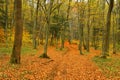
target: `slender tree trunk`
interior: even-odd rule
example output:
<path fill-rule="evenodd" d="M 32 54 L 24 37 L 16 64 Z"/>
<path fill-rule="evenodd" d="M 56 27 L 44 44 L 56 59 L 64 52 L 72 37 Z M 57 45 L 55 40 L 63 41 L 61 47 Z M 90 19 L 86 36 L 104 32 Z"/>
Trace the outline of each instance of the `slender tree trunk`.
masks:
<path fill-rule="evenodd" d="M 8 0 L 4 0 L 6 1 L 5 7 L 6 11 L 5 9 L 6 14 L 5 25 L 5 35 L 6 45 L 6 49 L 8 46 L 8 29 L 7 31 L 8 25 L 8 7 L 9 3 L 8 5 Z"/>
<path fill-rule="evenodd" d="M 46 27 L 46 31 L 45 42 L 44 49 L 44 53 L 42 53 L 46 56 L 43 57 L 47 56 L 47 52 L 48 44 L 48 40 L 49 30 L 50 22 L 49 19 Z"/>
<path fill-rule="evenodd" d="M 48 37 L 49 33 L 50 23 L 51 18 L 50 20 L 51 15 L 50 17 L 51 13 L 51 11 L 53 3 L 53 0 L 50 0 L 49 5 L 49 9 L 48 9 L 46 21 L 47 21 L 46 28 L 45 43 L 44 48 L 44 53 L 39 57 L 48 58 L 49 58 L 47 54 L 48 45 L 48 41 L 49 35 Z"/>
<path fill-rule="evenodd" d="M 105 31 L 105 41 L 103 47 L 104 45 L 103 53 L 102 57 L 105 58 L 109 55 L 109 42 L 110 38 L 109 40 L 110 35 L 110 31 L 111 21 L 111 13 L 113 8 L 114 2 L 114 0 L 110 0 L 109 9 L 107 15 L 107 19 Z"/>
<path fill-rule="evenodd" d="M 116 15 L 113 15 L 113 54 L 116 54 L 116 30 L 115 23 L 115 19 L 114 16 Z M 115 13 L 114 12 L 114 14 L 115 14 Z"/>
<path fill-rule="evenodd" d="M 97 32 L 95 27 L 93 27 L 93 45 L 95 50 L 96 50 L 98 45 L 97 44 Z"/>
<path fill-rule="evenodd" d="M 63 26 L 63 30 L 61 32 L 61 51 L 64 47 L 64 43 L 65 37 L 65 26 L 63 24 L 62 28 Z"/>
<path fill-rule="evenodd" d="M 37 1 L 37 6 L 35 14 L 34 26 L 33 31 L 33 44 L 35 50 L 37 47 L 37 28 L 36 30 L 38 21 L 38 15 L 39 3 L 40 0 Z"/>
<path fill-rule="evenodd" d="M 32 34 L 33 32 L 32 40 L 33 44 L 33 48 L 36 49 L 36 33 L 35 35 L 36 29 L 35 31 L 36 25 L 36 16 L 34 8 L 33 10 L 34 6 L 34 0 L 31 0 L 31 7 L 30 11 L 31 15 L 31 22 L 33 23 Z M 37 8 L 36 9 L 37 11 Z M 35 16 L 34 17 L 34 15 L 35 15 Z"/>
<path fill-rule="evenodd" d="M 87 34 L 87 50 L 89 53 L 90 49 L 90 0 L 88 0 L 88 15 L 87 19 L 88 17 L 87 22 L 87 31 L 88 29 Z"/>
<path fill-rule="evenodd" d="M 58 38 L 59 33 L 57 33 L 56 42 L 56 48 L 58 48 L 58 42 L 59 36 Z M 57 11 L 58 17 L 60 14 L 60 7 L 58 7 Z M 57 4 L 59 4 L 60 0 L 57 0 Z M 59 23 L 59 19 L 57 19 L 57 23 Z"/>
<path fill-rule="evenodd" d="M 103 26 L 102 35 L 102 53 L 100 54 L 104 55 L 104 52 L 103 54 L 105 47 L 104 49 L 105 45 L 104 47 L 105 41 L 105 21 L 104 16 L 105 12 L 104 14 L 105 6 L 105 0 L 101 0 L 103 1 L 100 3 L 102 3 L 101 10 L 103 10 L 102 13 L 102 21 L 103 19 L 102 28 Z"/>
<path fill-rule="evenodd" d="M 22 0 L 15 0 L 15 21 L 16 19 L 15 26 L 15 35 L 13 48 L 11 57 L 10 62 L 14 64 L 20 64 L 20 56 L 21 52 L 22 40 L 23 27 L 22 16 Z"/>
<path fill-rule="evenodd" d="M 120 0 L 117 0 L 117 9 L 116 10 L 117 14 L 116 18 L 117 26 L 117 30 L 120 30 Z M 119 44 L 120 46 L 120 40 L 119 35 L 120 37 L 120 31 L 117 31 L 117 44 Z"/>
<path fill-rule="evenodd" d="M 51 37 L 50 45 L 53 46 L 54 44 L 53 39 L 54 41 L 54 32 L 53 34 L 52 32 Z"/>
<path fill-rule="evenodd" d="M 80 36 L 78 37 L 80 38 L 79 41 L 80 49 L 79 47 L 80 51 L 80 54 L 83 54 L 82 48 L 83 38 L 83 29 L 82 24 L 79 32 Z"/>
<path fill-rule="evenodd" d="M 70 19 L 69 21 L 70 10 L 71 6 L 70 8 L 71 4 L 71 0 L 69 0 L 69 3 L 67 11 L 67 21 L 69 25 L 69 30 L 68 41 L 70 45 L 71 43 L 71 37 L 70 32 L 71 34 L 70 27 Z"/>
<path fill-rule="evenodd" d="M 83 54 L 82 49 L 83 36 L 83 28 L 82 21 L 80 21 L 80 15 L 81 17 L 80 12 L 80 8 L 78 0 L 77 0 L 77 4 L 78 12 L 78 26 L 79 38 L 79 46 L 80 54 Z"/>

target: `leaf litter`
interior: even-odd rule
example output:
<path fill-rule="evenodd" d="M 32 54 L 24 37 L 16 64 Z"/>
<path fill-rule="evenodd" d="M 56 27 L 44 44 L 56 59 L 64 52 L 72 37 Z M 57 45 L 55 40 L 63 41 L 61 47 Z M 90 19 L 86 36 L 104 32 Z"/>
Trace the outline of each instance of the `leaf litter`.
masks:
<path fill-rule="evenodd" d="M 91 60 L 91 58 L 95 56 L 98 52 L 94 50 L 91 50 L 91 52 L 95 52 L 87 55 L 80 55 L 76 44 L 73 44 L 69 45 L 67 41 L 65 44 L 66 49 L 67 48 L 66 52 L 65 50 L 61 51 L 56 50 L 56 48 L 54 47 L 49 46 L 48 51 L 48 56 L 52 59 L 47 59 L 37 57 L 42 53 L 43 49 L 40 49 L 36 54 L 31 56 L 31 54 L 26 55 L 22 55 L 21 58 L 21 64 L 19 65 L 12 65 L 8 62 L 10 58 L 11 57 L 7 56 L 4 58 L 0 59 L 0 80 L 110 80 L 103 75 L 101 71 Z M 64 55 L 62 54 L 65 53 Z"/>

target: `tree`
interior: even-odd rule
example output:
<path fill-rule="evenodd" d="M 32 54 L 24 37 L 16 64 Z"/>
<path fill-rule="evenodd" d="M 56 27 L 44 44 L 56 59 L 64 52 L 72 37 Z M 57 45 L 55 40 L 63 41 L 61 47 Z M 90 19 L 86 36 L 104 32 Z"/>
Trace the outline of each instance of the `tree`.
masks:
<path fill-rule="evenodd" d="M 82 3 L 77 0 L 77 7 L 78 11 L 77 9 L 78 13 L 78 26 L 79 38 L 79 47 L 78 47 L 80 51 L 80 54 L 83 54 L 82 49 L 83 37 L 83 27 L 82 23 L 83 25 L 82 19 L 83 13 L 84 15 L 84 10 L 80 9 L 80 3 Z M 80 13 L 81 10 L 82 13 Z M 83 6 L 82 4 L 81 6 Z"/>
<path fill-rule="evenodd" d="M 43 57 L 43 58 L 49 58 L 47 54 L 47 48 L 48 48 L 48 38 L 50 38 L 48 36 L 49 35 L 50 21 L 51 21 L 51 18 L 50 17 L 51 17 L 51 11 L 52 11 L 53 0 L 50 0 L 48 4 L 49 4 L 48 10 L 44 12 L 46 13 L 46 34 L 45 34 L 45 45 L 44 45 L 44 53 L 40 57 Z M 45 7 L 46 7 L 46 6 Z M 43 7 L 42 7 L 43 8 Z M 43 10 L 44 10 L 44 9 Z"/>
<path fill-rule="evenodd" d="M 5 19 L 5 28 L 4 32 L 5 32 L 6 43 L 6 47 L 8 47 L 8 30 L 7 32 L 8 24 L 8 0 L 4 1 L 6 2 L 5 7 L 6 18 Z"/>
<path fill-rule="evenodd" d="M 61 21 L 62 19 L 61 31 L 61 49 L 60 47 L 61 51 L 64 47 L 65 37 L 66 25 L 66 21 L 65 23 L 66 19 L 62 14 L 62 16 Z"/>
<path fill-rule="evenodd" d="M 113 26 L 112 24 L 113 28 L 112 26 L 113 30 L 113 54 L 116 54 L 116 34 L 117 30 L 116 32 L 115 20 L 115 15 L 116 15 L 114 10 L 113 14 L 112 18 L 113 17 L 112 23 L 113 21 Z"/>
<path fill-rule="evenodd" d="M 67 6 L 66 12 L 64 12 L 65 11 L 65 7 L 63 7 L 64 10 L 60 10 L 63 11 L 61 14 L 62 16 L 61 16 L 61 19 L 62 21 L 61 20 L 62 24 L 61 25 L 62 27 L 61 27 L 61 48 L 60 49 L 62 50 L 64 48 L 64 42 L 65 42 L 66 37 L 68 38 L 69 44 L 71 44 L 71 19 L 70 19 L 70 11 L 72 7 L 71 7 L 71 2 L 72 2 L 72 0 L 68 0 L 66 1 L 66 4 L 65 1 L 64 2 L 65 3 L 64 6 Z M 64 16 L 65 14 L 66 16 Z M 67 3 L 68 2 L 68 3 Z M 66 12 L 67 12 L 67 13 Z M 63 14 L 62 14 L 63 13 Z"/>
<path fill-rule="evenodd" d="M 111 13 L 113 8 L 114 2 L 114 0 L 110 0 L 109 9 L 108 8 L 107 18 L 105 32 L 104 37 L 105 35 L 105 41 L 103 45 L 104 49 L 103 47 L 102 57 L 104 58 L 108 58 L 107 57 L 109 54 L 109 44 L 110 38 L 109 40 L 110 36 L 110 32 L 111 22 Z"/>
<path fill-rule="evenodd" d="M 104 22 L 105 20 L 104 19 L 105 15 L 104 17 L 105 11 L 104 13 L 105 7 L 105 0 L 102 0 L 101 3 L 101 9 L 103 10 L 102 13 L 102 17 L 103 21 L 102 26 L 103 26 L 102 39 L 102 53 L 104 50 L 104 41 L 105 43 L 104 39 L 105 39 L 104 33 L 105 29 Z M 102 54 L 104 55 L 103 52 Z"/>
<path fill-rule="evenodd" d="M 116 10 L 117 16 L 116 16 L 117 28 L 117 44 L 120 45 L 120 37 L 119 39 L 120 33 L 120 0 L 117 0 L 117 5 Z"/>
<path fill-rule="evenodd" d="M 14 3 L 15 7 L 15 32 L 14 43 L 12 52 L 10 62 L 13 64 L 20 64 L 20 59 L 21 57 L 20 56 L 21 52 L 22 40 L 23 27 L 22 16 L 22 0 L 15 0 L 15 5 Z"/>
<path fill-rule="evenodd" d="M 90 49 L 90 4 L 91 0 L 88 0 L 88 6 L 87 17 L 88 15 L 87 19 L 88 17 L 87 22 L 87 43 L 86 41 L 87 45 L 86 43 L 87 47 L 87 50 L 89 53 Z"/>
<path fill-rule="evenodd" d="M 37 39 L 36 41 L 37 34 L 37 30 L 38 18 L 38 14 L 39 4 L 40 0 L 37 0 L 37 5 L 35 13 L 34 25 L 33 30 L 33 45 L 35 50 L 37 47 Z M 34 4 L 32 0 L 33 6 Z"/>
<path fill-rule="evenodd" d="M 70 22 L 70 18 L 69 18 L 71 6 L 71 0 L 69 0 L 69 2 L 67 12 L 67 21 L 69 25 L 69 31 L 68 40 L 70 45 L 71 43 L 71 37 L 70 32 L 71 34 L 70 26 L 71 28 L 70 24 L 71 26 Z"/>

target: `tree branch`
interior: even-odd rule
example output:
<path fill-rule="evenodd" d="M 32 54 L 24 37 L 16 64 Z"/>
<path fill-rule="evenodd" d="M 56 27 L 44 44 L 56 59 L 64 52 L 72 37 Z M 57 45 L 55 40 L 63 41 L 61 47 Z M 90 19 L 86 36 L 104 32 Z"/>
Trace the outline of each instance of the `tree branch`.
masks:
<path fill-rule="evenodd" d="M 111 4 L 107 1 L 109 0 L 106 0 L 107 4 L 109 5 Z"/>
<path fill-rule="evenodd" d="M 61 4 L 57 5 L 53 8 L 52 9 L 52 10 L 50 14 L 56 9 L 62 5 L 64 3 L 59 3 Z"/>

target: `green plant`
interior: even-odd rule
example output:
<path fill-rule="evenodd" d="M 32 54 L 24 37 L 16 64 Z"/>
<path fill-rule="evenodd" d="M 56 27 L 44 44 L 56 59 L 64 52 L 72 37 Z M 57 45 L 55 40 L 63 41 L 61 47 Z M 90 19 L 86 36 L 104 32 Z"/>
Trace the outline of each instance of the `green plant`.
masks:
<path fill-rule="evenodd" d="M 98 57 L 94 57 L 92 60 L 94 61 L 92 62 L 95 62 L 106 76 L 107 77 L 112 77 L 110 76 L 115 77 L 119 77 L 120 75 L 119 71 L 120 73 L 120 67 L 119 69 L 120 63 L 120 59 L 118 58 L 113 57 L 111 58 L 106 59 Z"/>

